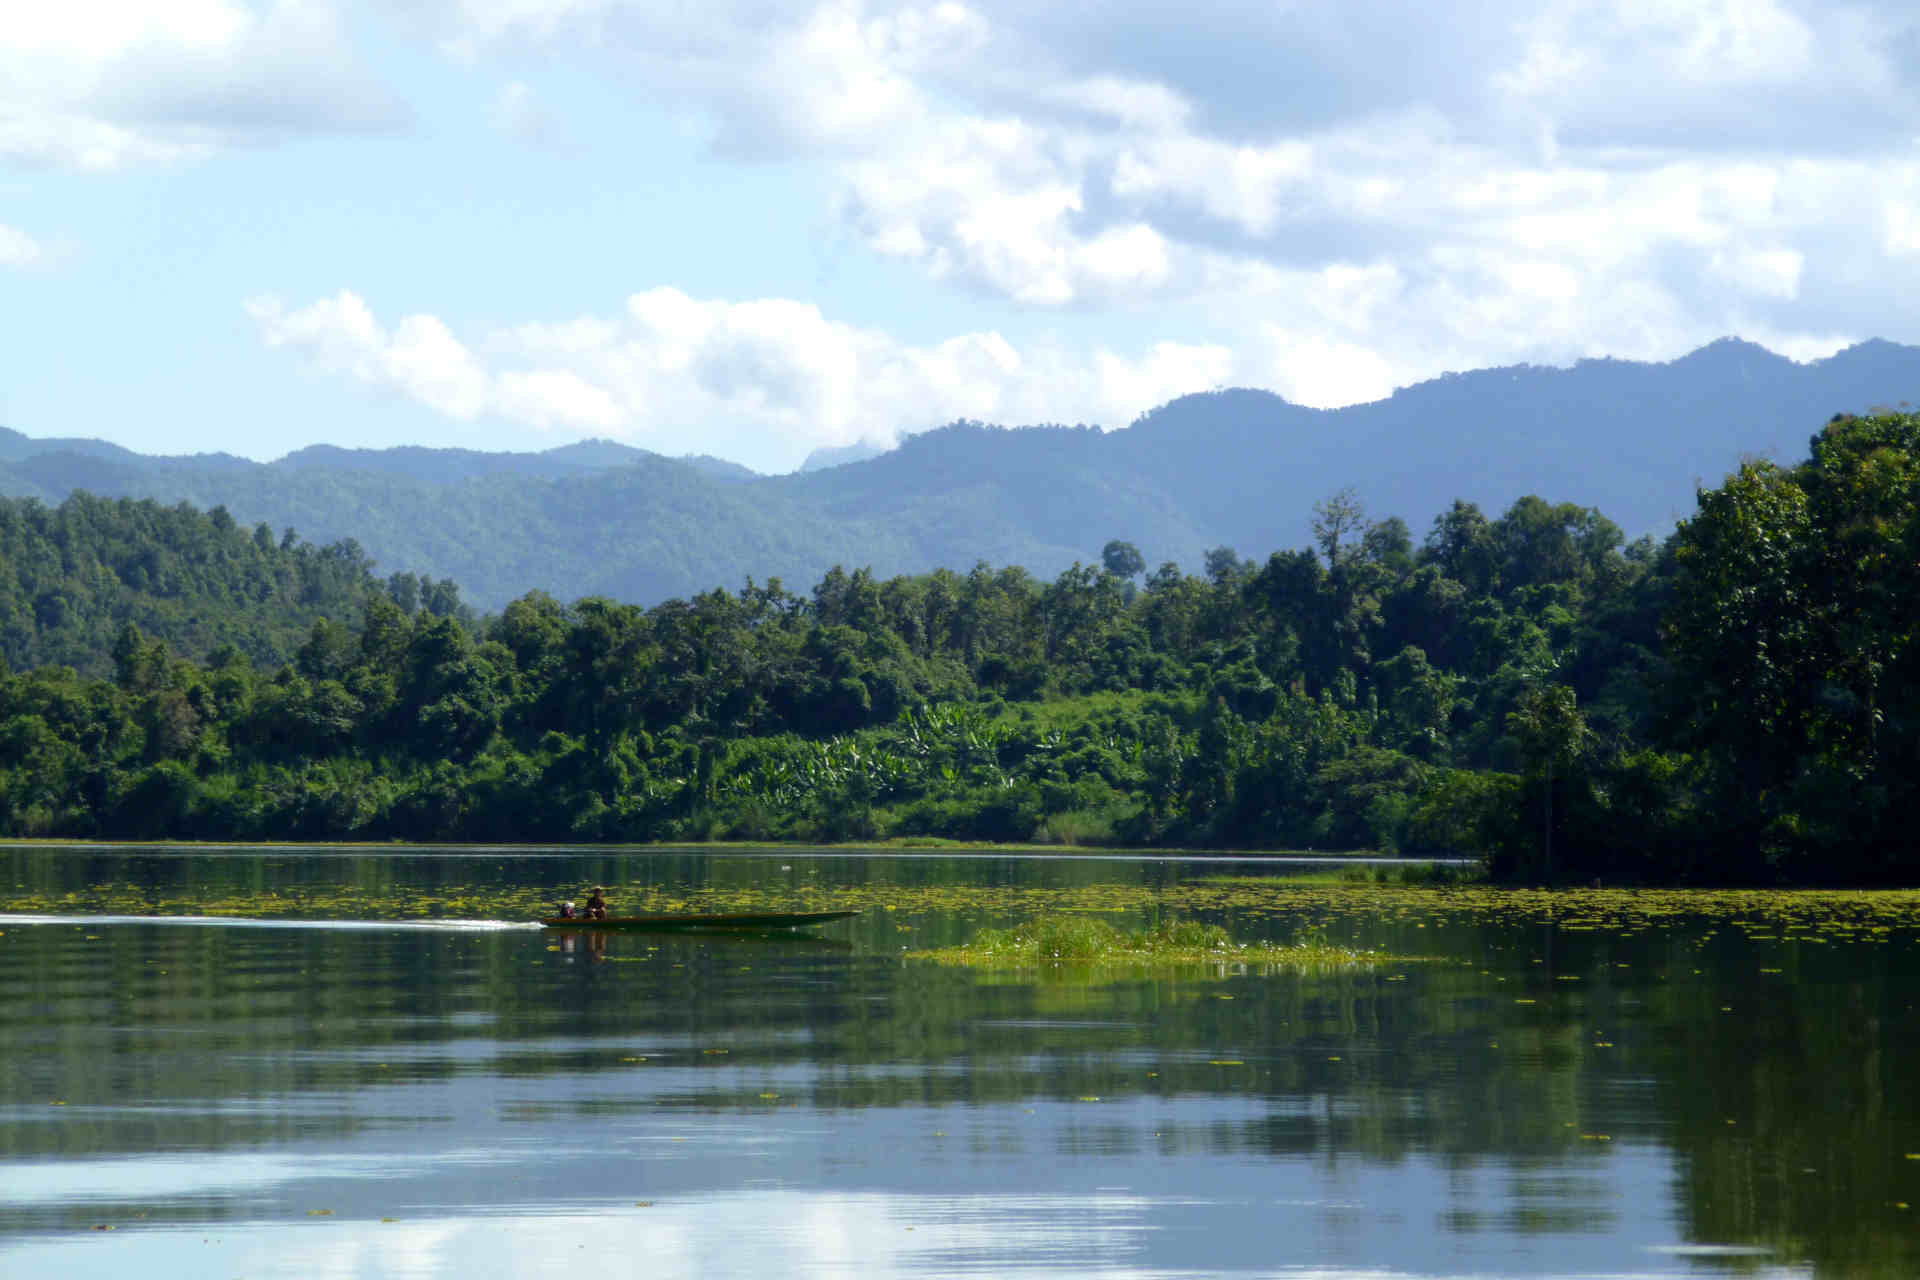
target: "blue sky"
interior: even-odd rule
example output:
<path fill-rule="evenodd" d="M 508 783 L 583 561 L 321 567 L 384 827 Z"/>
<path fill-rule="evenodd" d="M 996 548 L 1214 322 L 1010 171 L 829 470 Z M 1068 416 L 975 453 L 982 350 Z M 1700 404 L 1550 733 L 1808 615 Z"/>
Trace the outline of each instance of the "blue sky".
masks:
<path fill-rule="evenodd" d="M 1920 342 L 1920 17 L 1909 4 L 1766 0 L 1469 0 L 1443 7 L 1361 0 L 949 3 L 561 0 L 69 0 L 9 15 L 0 34 L 0 423 L 34 436 L 93 435 L 148 452 L 223 450 L 266 460 L 311 443 L 540 449 L 591 436 L 787 471 L 818 446 L 890 439 L 957 418 L 1121 424 L 1177 395 L 1218 385 L 1259 386 L 1316 406 L 1365 401 L 1446 370 L 1604 355 L 1663 360 L 1730 333 L 1804 360 L 1868 337 Z"/>

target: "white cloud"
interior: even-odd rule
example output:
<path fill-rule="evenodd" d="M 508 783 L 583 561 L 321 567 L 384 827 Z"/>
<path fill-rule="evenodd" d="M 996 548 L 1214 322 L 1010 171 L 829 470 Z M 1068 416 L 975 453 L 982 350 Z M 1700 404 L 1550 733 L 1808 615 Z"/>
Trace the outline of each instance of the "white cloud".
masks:
<path fill-rule="evenodd" d="M 612 393 L 567 370 L 542 369 L 523 372 L 508 371 L 498 376 L 497 404 L 504 418 L 526 422 L 542 430 L 583 426 L 600 432 L 619 433 L 627 420 L 627 414 Z"/>
<path fill-rule="evenodd" d="M 1824 154 L 1865 109 L 1903 149 L 1920 124 L 1920 93 L 1894 50 L 1920 30 L 1904 6 L 1774 0 L 1473 0 L 1428 11 L 1379 0 L 1253 8 L 1223 0 L 1055 5 L 989 0 L 974 4 L 841 0 L 792 7 L 720 0 L 696 14 L 607 0 L 456 0 L 426 9 L 443 44 L 475 59 L 531 41 L 592 57 L 646 94 L 707 122 L 721 155 L 801 158 L 833 177 L 839 217 L 871 251 L 1017 306 L 1084 310 L 1131 302 L 1231 299 L 1248 306 L 1277 272 L 1392 269 L 1458 298 L 1491 281 L 1498 295 L 1475 310 L 1505 326 L 1482 337 L 1488 356 L 1540 347 L 1540 333 L 1596 351 L 1616 337 L 1568 319 L 1570 309 L 1626 274 L 1674 303 L 1680 324 L 1707 334 L 1744 310 L 1724 298 L 1794 300 L 1840 238 L 1785 206 L 1794 167 Z M 1402 344 L 1389 317 L 1339 338 L 1385 351 Z M 1874 236 L 1904 245 L 1916 238 L 1904 214 L 1888 214 Z M 1754 144 L 1721 155 L 1729 138 Z"/>
<path fill-rule="evenodd" d="M 1294 332 L 1272 326 L 1266 334 L 1272 350 L 1268 385 L 1293 402 L 1313 407 L 1331 407 L 1386 398 L 1396 388 L 1395 370 L 1378 352 L 1349 342 L 1328 339 L 1316 332 Z"/>
<path fill-rule="evenodd" d="M 1111 186 L 1116 196 L 1190 204 L 1205 215 L 1231 224 L 1247 235 L 1257 237 L 1269 235 L 1279 222 L 1289 195 L 1306 196 L 1314 176 L 1314 147 L 1304 141 L 1286 140 L 1267 146 L 1252 146 L 1187 135 L 1154 138 L 1122 149 L 1115 159 Z"/>
<path fill-rule="evenodd" d="M 22 268 L 40 265 L 45 260 L 46 251 L 38 242 L 24 232 L 0 223 L 0 267 Z"/>
<path fill-rule="evenodd" d="M 411 0 L 406 19 L 447 53 L 507 82 L 493 107 L 495 125 L 519 137 L 540 136 L 552 121 L 518 72 L 530 51 L 555 56 L 695 125 L 712 143 L 711 163 L 782 161 L 824 176 L 835 217 L 867 251 L 1017 313 L 1047 312 L 1071 338 L 1013 343 L 990 331 L 913 345 L 793 299 L 705 300 L 666 287 L 634 295 L 622 313 L 474 336 L 425 315 L 383 331 L 352 295 L 261 318 L 268 339 L 460 419 L 494 415 L 539 427 L 664 440 L 672 430 L 774 433 L 783 453 L 958 417 L 1121 421 L 1171 395 L 1239 377 L 1318 405 L 1369 399 L 1443 370 L 1604 354 L 1663 359 L 1728 332 L 1765 335 L 1776 350 L 1810 351 L 1904 313 L 1920 272 L 1920 11 L 1885 0 L 1487 0 L 1423 7 L 1388 0 L 1326 0 L 1252 7 L 1230 0 L 1102 0 L 1071 6 L 1028 0 L 829 0 L 658 6 L 623 0 Z M 226 0 L 196 0 L 181 33 L 165 33 L 177 65 L 242 49 L 265 19 Z M 80 113 L 52 150 L 109 158 L 223 135 L 130 127 L 120 115 Z M 139 41 L 67 26 L 55 70 L 107 66 Z M 1095 336 L 1110 315 L 1138 336 L 1124 344 Z"/>
<path fill-rule="evenodd" d="M 505 85 L 496 97 L 491 114 L 492 125 L 501 133 L 531 146 L 546 147 L 558 144 L 561 135 L 558 122 L 533 89 L 523 82 L 516 80 Z"/>
<path fill-rule="evenodd" d="M 1521 20 L 1525 52 L 1493 82 L 1508 109 L 1535 111 L 1551 119 L 1559 136 L 1590 143 L 1710 151 L 1739 146 L 1775 152 L 1803 149 L 1849 149 L 1904 140 L 1918 122 L 1910 68 L 1899 65 L 1902 42 L 1912 38 L 1918 14 L 1905 5 L 1823 3 L 1818 0 L 1551 0 Z"/>
<path fill-rule="evenodd" d="M 394 97 L 365 72 L 351 46 L 340 13 L 330 0 L 276 0 L 258 7 L 235 0 L 179 0 L 163 5 L 144 0 L 65 0 L 58 4 L 18 5 L 0 25 L 0 159 L 93 173 L 194 159 L 223 147 L 270 142 L 304 134 L 387 130 L 399 126 L 406 114 Z"/>
<path fill-rule="evenodd" d="M 1776 334 L 1763 329 L 1749 329 L 1744 337 L 1795 362 L 1806 363 L 1829 358 L 1842 350 L 1863 340 L 1860 335 L 1806 334 Z"/>
<path fill-rule="evenodd" d="M 1192 104 L 1180 93 L 1162 84 L 1110 75 L 1097 75 L 1055 88 L 1042 86 L 1039 91 L 1042 96 L 1070 109 L 1080 110 L 1116 125 L 1157 133 L 1173 133 L 1187 129 L 1192 113 Z"/>
<path fill-rule="evenodd" d="M 491 395 L 488 378 L 476 360 L 439 319 L 429 315 L 405 316 L 383 348 L 380 370 L 407 394 L 447 416 L 462 420 L 474 418 L 489 406 Z"/>
<path fill-rule="evenodd" d="M 1522 96 L 1548 96 L 1564 100 L 1571 94 L 1587 95 L 1627 77 L 1643 87 L 1659 89 L 1662 81 L 1684 90 L 1694 86 L 1711 90 L 1797 81 L 1808 70 L 1818 37 L 1790 5 L 1768 0 L 1559 0 L 1543 6 L 1527 26 L 1530 38 L 1527 60 L 1516 72 L 1502 78 L 1505 87 Z"/>
<path fill-rule="evenodd" d="M 408 315 L 388 334 L 358 295 L 344 292 L 292 312 L 276 299 L 262 298 L 247 303 L 247 310 L 270 348 L 288 347 L 305 354 L 324 369 L 348 375 L 363 383 L 394 390 L 456 420 L 471 420 L 489 407 L 494 395 L 489 378 L 470 351 L 435 316 Z"/>
<path fill-rule="evenodd" d="M 409 315 L 390 329 L 350 290 L 294 309 L 273 298 L 256 299 L 246 307 L 267 347 L 296 352 L 316 366 L 462 421 L 490 416 L 541 430 L 618 436 L 665 453 L 713 452 L 719 440 L 756 454 L 748 460 L 770 470 L 794 465 L 813 447 L 879 439 L 965 417 L 1019 422 L 1096 418 L 1113 426 L 1180 394 L 1225 383 L 1235 371 L 1232 354 L 1222 347 L 1160 342 L 1136 358 L 1101 349 L 1075 351 L 1044 343 L 1022 353 L 998 333 L 971 333 L 919 347 L 832 320 L 811 304 L 784 299 L 697 299 L 673 288 L 658 288 L 633 295 L 618 318 L 590 317 L 559 325 L 525 325 L 465 343 L 433 315 Z"/>
<path fill-rule="evenodd" d="M 1222 387 L 1236 371 L 1233 352 L 1220 346 L 1159 342 L 1142 360 L 1130 361 L 1106 351 L 1096 353 L 1094 360 L 1095 381 L 1090 399 L 1104 421 L 1118 424 L 1179 395 Z"/>

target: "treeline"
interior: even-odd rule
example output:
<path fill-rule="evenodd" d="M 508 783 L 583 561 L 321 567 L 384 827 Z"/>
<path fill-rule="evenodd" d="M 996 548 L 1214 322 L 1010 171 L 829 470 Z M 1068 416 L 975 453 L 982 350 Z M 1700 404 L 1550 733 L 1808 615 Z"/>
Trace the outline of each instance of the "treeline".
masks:
<path fill-rule="evenodd" d="M 13 835 L 283 839 L 559 840 L 856 839 L 911 835 L 1167 846 L 1362 848 L 1478 853 L 1504 878 L 1899 880 L 1914 874 L 1915 652 L 1920 544 L 1920 419 L 1895 416 L 1831 422 L 1797 468 L 1752 464 L 1713 492 L 1665 544 L 1631 543 L 1597 511 L 1525 497 L 1496 518 L 1458 502 L 1417 541 L 1400 519 L 1371 520 L 1348 492 L 1315 507 L 1315 545 L 1251 563 L 1222 547 L 1195 576 L 1119 542 L 1048 583 L 1012 567 L 889 578 L 835 569 L 801 597 L 774 580 L 643 609 L 593 597 L 568 605 L 534 592 L 482 622 L 417 607 L 363 570 L 357 610 L 314 623 L 283 665 L 259 665 L 231 643 L 194 662 L 127 621 L 111 641 L 108 680 L 45 666 L 0 680 L 0 824 Z"/>
<path fill-rule="evenodd" d="M 368 594 L 384 591 L 408 609 L 470 617 L 455 583 L 402 572 L 376 582 L 371 560 L 352 539 L 318 548 L 289 528 L 276 535 L 266 524 L 240 528 L 223 506 L 203 514 L 185 503 L 167 507 L 149 500 L 105 499 L 78 492 L 54 508 L 33 499 L 0 499 L 0 657 L 15 670 L 62 664 L 90 677 L 110 674 L 113 642 L 128 622 L 180 655 L 200 660 L 229 645 L 255 665 L 274 670 L 289 659 L 321 617 L 356 624 Z"/>

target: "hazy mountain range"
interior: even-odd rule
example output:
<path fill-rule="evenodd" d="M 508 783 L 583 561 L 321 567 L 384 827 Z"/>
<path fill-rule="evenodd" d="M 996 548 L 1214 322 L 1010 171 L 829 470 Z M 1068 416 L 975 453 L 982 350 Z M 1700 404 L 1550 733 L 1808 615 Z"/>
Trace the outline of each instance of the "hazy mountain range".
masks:
<path fill-rule="evenodd" d="M 1010 429 L 963 422 L 920 434 L 875 457 L 862 447 L 822 452 L 794 475 L 762 476 L 717 457 L 670 458 L 601 440 L 534 453 L 310 447 L 264 465 L 225 454 L 155 457 L 88 439 L 36 439 L 0 428 L 0 493 L 58 503 L 74 490 L 227 508 L 237 521 L 289 528 L 317 544 L 353 537 L 385 572 L 405 570 L 458 580 L 469 602 L 488 610 L 537 587 L 565 600 L 598 593 L 641 604 L 774 576 L 804 591 L 831 565 L 871 566 L 878 575 L 1017 563 L 1046 578 L 1078 560 L 1092 562 L 1112 537 L 1136 543 L 1151 566 L 1169 559 L 1196 570 L 1206 549 L 1226 545 L 1249 557 L 1306 543 L 1313 502 L 1351 486 L 1375 518 L 1400 515 L 1420 537 L 1433 516 L 1459 497 L 1495 514 L 1525 493 L 1597 508 L 1631 535 L 1665 532 L 1692 509 L 1695 485 L 1716 483 L 1745 456 L 1804 457 L 1808 438 L 1834 413 L 1898 405 L 1920 388 L 1920 349 L 1873 340 L 1801 365 L 1749 343 L 1727 338 L 1667 364 L 1588 359 L 1568 368 L 1521 366 L 1441 376 L 1377 402 L 1328 411 L 1299 407 L 1265 391 L 1231 390 L 1181 397 L 1120 430 L 1051 426 Z"/>

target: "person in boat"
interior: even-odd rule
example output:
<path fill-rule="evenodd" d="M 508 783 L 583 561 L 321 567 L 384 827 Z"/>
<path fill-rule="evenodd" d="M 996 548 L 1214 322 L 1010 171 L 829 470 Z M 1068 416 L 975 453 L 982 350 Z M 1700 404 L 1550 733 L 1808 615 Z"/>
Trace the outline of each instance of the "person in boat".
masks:
<path fill-rule="evenodd" d="M 596 887 L 586 903 L 586 917 L 591 920 L 607 920 L 607 913 L 606 904 L 602 895 L 603 889 Z"/>
<path fill-rule="evenodd" d="M 568 920 L 576 918 L 576 909 L 574 901 L 565 901 L 559 905 L 556 914 L 559 919 Z"/>

